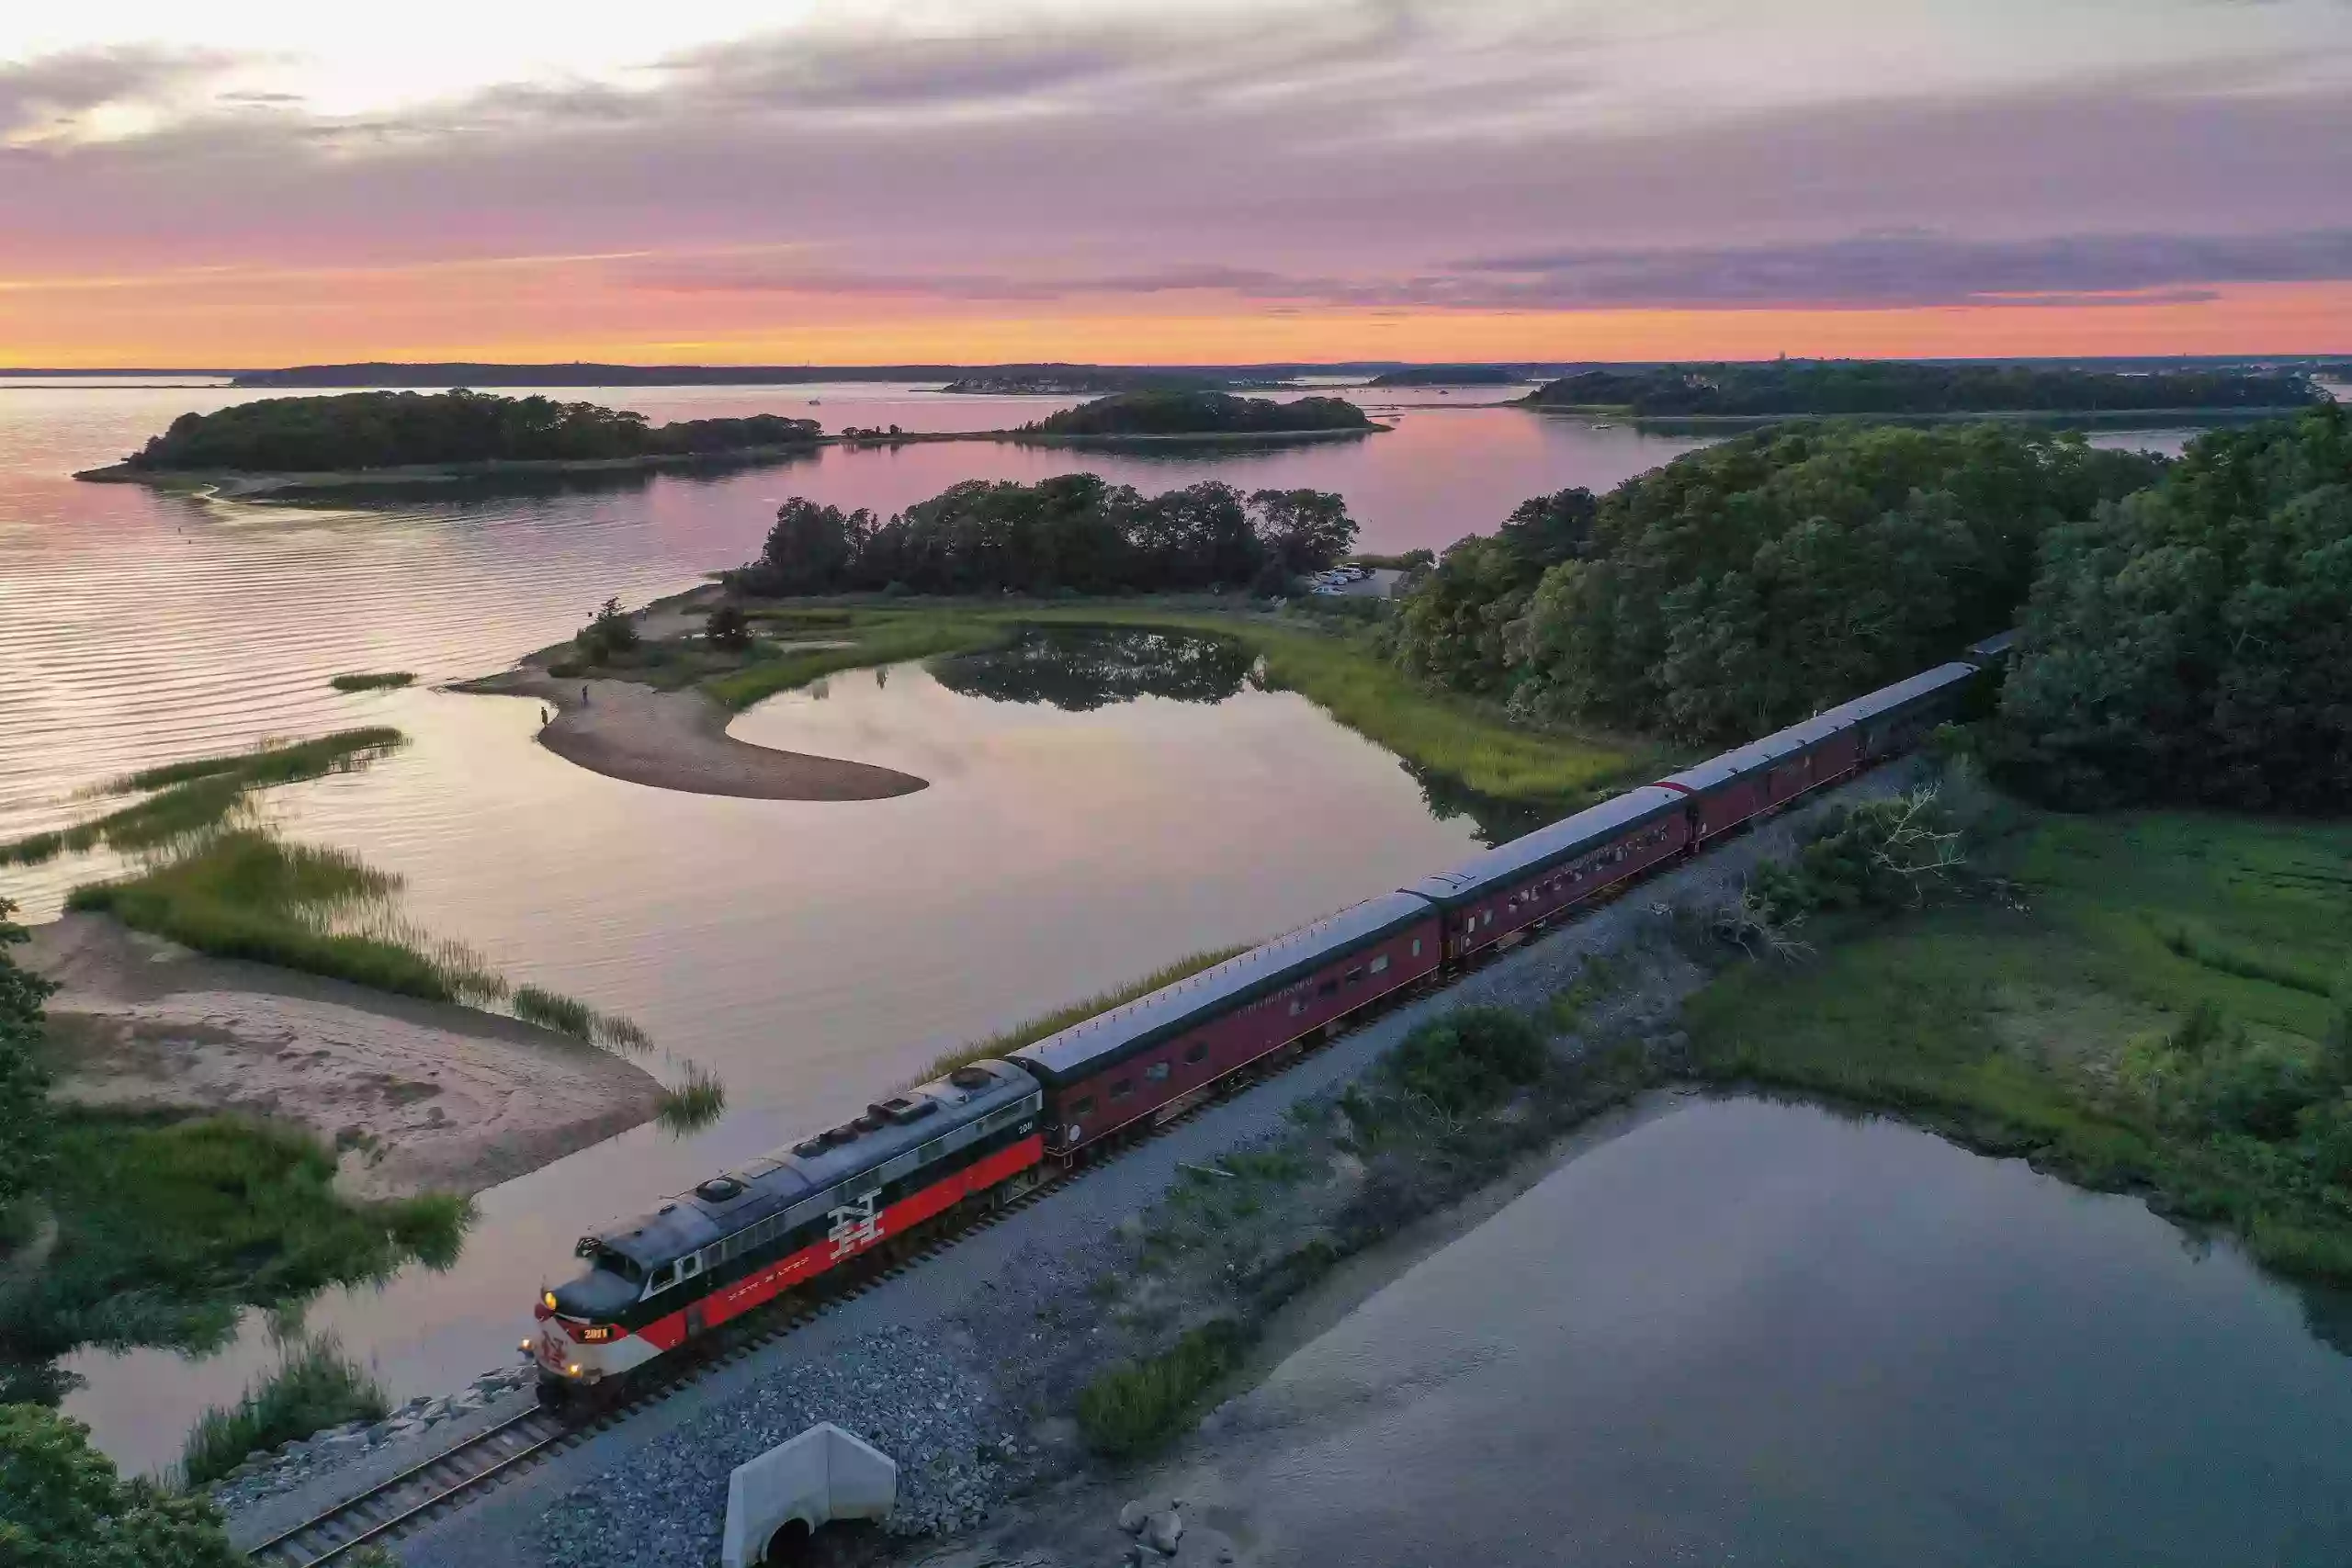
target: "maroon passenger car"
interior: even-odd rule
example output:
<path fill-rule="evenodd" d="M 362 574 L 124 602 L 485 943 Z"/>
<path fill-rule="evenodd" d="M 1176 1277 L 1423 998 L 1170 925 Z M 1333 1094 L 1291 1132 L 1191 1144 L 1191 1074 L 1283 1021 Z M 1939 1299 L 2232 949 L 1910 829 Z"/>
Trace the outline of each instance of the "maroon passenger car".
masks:
<path fill-rule="evenodd" d="M 1399 891 L 1368 900 L 1013 1053 L 1012 1058 L 1047 1086 L 1047 1153 L 1065 1157 L 1136 1122 L 1165 1121 L 1193 1105 L 1215 1081 L 1435 971 L 1442 959 L 1437 911 L 1421 898 Z"/>

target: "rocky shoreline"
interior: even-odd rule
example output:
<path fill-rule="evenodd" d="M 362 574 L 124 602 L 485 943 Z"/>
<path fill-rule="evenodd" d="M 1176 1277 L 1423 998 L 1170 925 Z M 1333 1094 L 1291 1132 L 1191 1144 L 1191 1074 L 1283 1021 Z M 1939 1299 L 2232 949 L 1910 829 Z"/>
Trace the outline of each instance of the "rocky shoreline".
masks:
<path fill-rule="evenodd" d="M 288 1494 L 399 1443 L 424 1436 L 437 1427 L 477 1413 L 530 1386 L 536 1375 L 532 1366 L 521 1365 L 482 1374 L 458 1393 L 441 1396 L 418 1395 L 405 1402 L 379 1422 L 352 1422 L 280 1445 L 276 1450 L 252 1455 L 207 1490 L 212 1501 L 232 1517 L 266 1501 Z"/>

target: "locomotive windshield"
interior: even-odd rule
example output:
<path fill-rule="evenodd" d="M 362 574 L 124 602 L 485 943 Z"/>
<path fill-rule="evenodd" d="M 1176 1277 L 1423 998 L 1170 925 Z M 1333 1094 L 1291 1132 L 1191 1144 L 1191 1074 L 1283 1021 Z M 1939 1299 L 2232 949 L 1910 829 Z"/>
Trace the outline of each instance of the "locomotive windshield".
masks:
<path fill-rule="evenodd" d="M 608 1247 L 599 1247 L 593 1256 L 593 1267 L 617 1275 L 634 1284 L 642 1284 L 645 1276 L 642 1267 L 635 1260 Z"/>

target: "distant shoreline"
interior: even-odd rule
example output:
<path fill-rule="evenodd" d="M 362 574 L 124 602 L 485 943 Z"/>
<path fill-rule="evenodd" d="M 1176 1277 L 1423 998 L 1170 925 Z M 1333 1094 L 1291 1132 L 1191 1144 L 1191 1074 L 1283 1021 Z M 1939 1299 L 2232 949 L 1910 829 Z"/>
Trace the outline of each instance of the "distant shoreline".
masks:
<path fill-rule="evenodd" d="M 71 477 L 84 482 L 140 484 L 170 491 L 202 491 L 220 499 L 253 499 L 277 494 L 388 486 L 429 486 L 490 479 L 647 471 L 713 471 L 790 462 L 829 446 L 860 448 L 952 442 L 992 442 L 1028 445 L 1114 448 L 1133 444 L 1204 443 L 1277 444 L 1365 435 L 1394 427 L 1376 423 L 1365 429 L 1265 432 L 1208 432 L 1143 435 L 1071 435 L 1035 433 L 1016 429 L 823 436 L 812 442 L 703 454 L 655 454 L 594 459 L 497 459 L 463 463 L 399 465 L 378 468 L 315 471 L 140 469 L 125 462 L 78 471 Z"/>
<path fill-rule="evenodd" d="M 2060 427 L 2130 429 L 2217 425 L 2255 422 L 2292 415 L 2312 404 L 2245 408 L 2199 408 L 2129 410 L 2007 410 L 1898 412 L 1804 412 L 1725 415 L 1679 414 L 1638 414 L 1623 405 L 1544 404 L 1521 398 L 1487 406 L 1518 406 L 1537 413 L 1611 422 L 1655 433 L 1736 432 L 1801 421 L 1850 421 L 1905 425 L 1990 423 L 2043 423 Z"/>

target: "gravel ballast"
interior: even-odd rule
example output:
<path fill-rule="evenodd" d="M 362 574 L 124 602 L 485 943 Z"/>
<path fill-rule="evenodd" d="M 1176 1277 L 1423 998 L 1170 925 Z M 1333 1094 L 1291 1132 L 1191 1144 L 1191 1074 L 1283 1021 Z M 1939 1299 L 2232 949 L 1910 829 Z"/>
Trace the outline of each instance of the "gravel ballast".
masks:
<path fill-rule="evenodd" d="M 1442 993 L 1400 1007 L 1230 1101 L 1213 1107 L 917 1268 L 835 1307 L 819 1321 L 539 1468 L 401 1545 L 407 1568 L 630 1568 L 716 1563 L 730 1470 L 821 1420 L 835 1422 L 899 1461 L 901 1499 L 888 1528 L 910 1535 L 964 1529 L 1033 1484 L 1072 1472 L 1083 1461 L 1067 1423 L 1039 1417 L 1069 1411 L 1078 1385 L 1127 1347 L 1106 1321 L 1098 1282 L 1133 1256 L 1134 1224 L 1190 1166 L 1266 1143 L 1285 1132 L 1293 1106 L 1341 1089 L 1424 1019 L 1469 1004 L 1539 1007 L 1570 985 L 1591 958 L 1655 945 L 1670 928 L 1667 906 L 1703 906 L 1732 892 L 1758 861 L 1785 855 L 1806 821 L 1838 804 L 1891 795 L 1919 776 L 1909 764 L 1892 766 L 1747 834 L 1490 963 Z M 1636 1013 L 1671 1010 L 1688 984 L 1665 976 L 1659 997 L 1615 999 Z"/>

